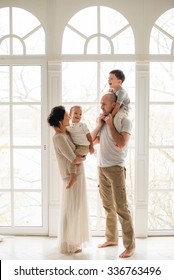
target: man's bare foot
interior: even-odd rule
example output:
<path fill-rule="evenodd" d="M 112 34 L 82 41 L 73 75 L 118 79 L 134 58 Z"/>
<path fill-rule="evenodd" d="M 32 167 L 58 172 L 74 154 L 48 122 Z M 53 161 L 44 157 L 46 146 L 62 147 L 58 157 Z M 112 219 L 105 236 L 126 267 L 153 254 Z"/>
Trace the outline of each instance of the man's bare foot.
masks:
<path fill-rule="evenodd" d="M 116 242 L 107 241 L 102 244 L 100 244 L 99 243 L 98 248 L 102 248 L 112 246 L 116 246 L 119 244 Z"/>
<path fill-rule="evenodd" d="M 82 249 L 80 248 L 78 249 L 73 253 L 78 253 L 82 252 Z"/>
<path fill-rule="evenodd" d="M 71 188 L 77 181 L 77 176 L 71 176 L 71 178 L 69 182 L 69 183 L 66 188 Z"/>
<path fill-rule="evenodd" d="M 122 252 L 119 256 L 121 258 L 126 258 L 130 257 L 134 254 L 135 250 L 133 249 L 126 249 L 126 250 Z"/>

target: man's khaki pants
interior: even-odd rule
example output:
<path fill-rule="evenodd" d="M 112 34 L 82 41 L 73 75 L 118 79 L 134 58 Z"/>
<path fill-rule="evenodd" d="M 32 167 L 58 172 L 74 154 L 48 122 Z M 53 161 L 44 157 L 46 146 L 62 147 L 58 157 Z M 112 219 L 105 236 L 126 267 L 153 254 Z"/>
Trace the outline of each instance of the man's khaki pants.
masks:
<path fill-rule="evenodd" d="M 132 249 L 135 247 L 135 241 L 131 215 L 128 207 L 126 195 L 125 184 L 126 171 L 125 168 L 118 166 L 113 166 L 109 167 L 99 167 L 99 190 L 102 201 L 106 214 L 106 237 L 107 241 L 114 242 L 118 242 L 117 214 L 122 228 L 123 243 L 125 248 Z"/>

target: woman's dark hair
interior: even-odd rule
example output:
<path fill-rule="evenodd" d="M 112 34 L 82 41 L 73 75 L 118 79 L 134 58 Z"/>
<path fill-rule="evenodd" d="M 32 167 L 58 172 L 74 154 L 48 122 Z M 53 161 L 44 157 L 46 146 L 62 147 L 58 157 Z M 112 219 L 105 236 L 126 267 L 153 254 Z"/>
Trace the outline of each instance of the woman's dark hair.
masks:
<path fill-rule="evenodd" d="M 118 79 L 122 81 L 122 83 L 123 83 L 125 79 L 125 75 L 124 75 L 123 71 L 122 71 L 118 69 L 117 70 L 113 70 L 108 73 L 111 74 L 115 75 Z"/>
<path fill-rule="evenodd" d="M 57 106 L 53 108 L 52 108 L 51 112 L 47 119 L 48 124 L 51 126 L 55 127 L 59 127 L 60 123 L 60 120 L 61 122 L 64 118 L 65 112 L 65 107 L 63 106 Z"/>

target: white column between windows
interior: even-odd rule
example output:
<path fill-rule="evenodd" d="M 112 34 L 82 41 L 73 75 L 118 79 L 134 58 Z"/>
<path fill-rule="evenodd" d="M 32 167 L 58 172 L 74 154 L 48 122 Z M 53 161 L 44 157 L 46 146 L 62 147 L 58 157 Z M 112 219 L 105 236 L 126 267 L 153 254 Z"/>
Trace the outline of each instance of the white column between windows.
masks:
<path fill-rule="evenodd" d="M 138 62 L 136 65 L 136 117 L 135 140 L 135 233 L 136 237 L 147 237 L 148 219 L 148 154 L 149 132 L 149 62 Z"/>
<path fill-rule="evenodd" d="M 49 178 L 48 182 L 49 190 L 49 236 L 57 236 L 58 224 L 58 215 L 60 200 L 60 195 L 61 181 L 56 158 L 52 141 L 52 138 L 54 134 L 54 131 L 52 127 L 50 127 L 49 136 Z M 58 61 L 49 61 L 48 64 L 48 114 L 49 114 L 52 108 L 61 104 L 61 63 Z"/>

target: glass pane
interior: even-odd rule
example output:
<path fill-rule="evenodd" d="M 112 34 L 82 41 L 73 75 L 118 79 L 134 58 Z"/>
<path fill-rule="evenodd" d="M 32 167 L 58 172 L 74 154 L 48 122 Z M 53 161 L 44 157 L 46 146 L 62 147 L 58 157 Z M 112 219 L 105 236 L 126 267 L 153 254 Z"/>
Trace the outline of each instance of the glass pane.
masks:
<path fill-rule="evenodd" d="M 0 102 L 8 102 L 9 100 L 9 66 L 0 66 Z"/>
<path fill-rule="evenodd" d="M 153 53 L 158 54 L 171 54 L 173 42 L 174 32 L 174 9 L 171 9 L 167 11 L 162 15 L 161 15 L 155 23 L 155 28 L 154 26 L 151 33 L 150 48 L 150 53 L 153 54 Z"/>
<path fill-rule="evenodd" d="M 70 20 L 68 24 L 70 25 L 81 33 L 85 36 L 87 37 L 93 34 L 97 33 L 97 7 L 90 7 L 82 10 L 75 14 Z"/>
<path fill-rule="evenodd" d="M 7 38 L 3 40 L 0 45 L 0 55 L 9 55 L 10 53 L 10 40 L 11 39 Z"/>
<path fill-rule="evenodd" d="M 35 16 L 34 16 L 29 12 L 23 9 L 19 8 L 13 8 L 13 19 L 12 23 L 13 29 L 13 34 L 17 35 L 22 38 L 25 36 L 35 28 L 39 25 L 40 25 L 40 23 Z"/>
<path fill-rule="evenodd" d="M 41 100 L 41 66 L 13 66 L 13 101 L 16 102 L 40 102 Z"/>
<path fill-rule="evenodd" d="M 135 52 L 134 42 L 134 38 L 133 33 L 131 28 L 129 27 L 120 34 L 114 38 L 113 38 L 114 52 L 116 54 L 134 54 Z"/>
<path fill-rule="evenodd" d="M 71 62 L 67 63 L 63 63 L 62 66 L 62 90 L 63 92 L 62 97 L 62 101 L 65 102 L 89 102 L 96 101 L 97 99 L 97 80 L 96 75 L 97 71 L 96 69 L 97 63 L 89 62 L 75 62 L 69 63 Z"/>
<path fill-rule="evenodd" d="M 31 145 L 29 146 L 41 145 L 41 106 L 33 105 L 14 105 L 13 108 L 13 127 L 14 145 L 23 146 L 24 146 Z"/>
<path fill-rule="evenodd" d="M 101 10 L 101 18 L 100 22 L 101 26 L 101 33 L 102 33 L 110 37 L 112 36 L 119 31 L 128 24 L 128 22 L 125 17 L 118 12 L 113 9 L 105 7 L 101 7 L 100 12 Z"/>
<path fill-rule="evenodd" d="M 100 200 L 99 199 L 98 187 L 96 183 L 95 185 L 94 182 L 89 182 L 91 181 L 87 179 L 87 185 L 89 189 L 88 193 L 87 191 L 88 203 L 90 220 L 89 221 L 90 225 L 90 229 L 94 231 L 99 230 L 99 228 L 97 226 L 98 217 L 97 204 L 98 204 Z"/>
<path fill-rule="evenodd" d="M 13 153 L 14 163 L 14 188 L 21 189 L 19 188 L 26 189 L 40 189 L 41 187 L 41 150 L 39 149 L 14 149 L 14 155 Z"/>
<path fill-rule="evenodd" d="M 166 191 L 162 191 L 160 192 L 150 192 L 149 195 L 149 204 L 148 223 L 149 221 L 148 228 L 150 230 L 173 230 L 174 228 L 174 214 L 173 216 L 174 210 L 174 192 Z"/>
<path fill-rule="evenodd" d="M 22 55 L 24 52 L 22 43 L 19 39 L 13 38 L 13 54 L 16 55 Z"/>
<path fill-rule="evenodd" d="M 90 39 L 86 47 L 87 47 L 86 52 L 88 54 L 97 54 L 98 52 L 98 39 L 99 38 L 95 37 L 91 39 Z"/>
<path fill-rule="evenodd" d="M 0 192 L 0 226 L 11 226 L 11 197 L 9 192 Z"/>
<path fill-rule="evenodd" d="M 45 54 L 45 33 L 42 27 L 40 29 L 36 31 L 31 34 L 30 35 L 30 36 L 25 39 L 26 47 L 26 54 L 40 54 Z"/>
<path fill-rule="evenodd" d="M 84 53 L 85 39 L 78 34 L 73 31 L 67 27 L 66 26 L 63 37 L 62 49 L 62 53 L 65 54 L 82 54 Z M 76 42 L 72 44 L 70 42 Z"/>
<path fill-rule="evenodd" d="M 167 36 L 155 27 L 154 26 L 151 33 L 150 46 L 150 54 L 171 54 L 172 46 L 172 42 L 171 38 Z"/>
<path fill-rule="evenodd" d="M 0 38 L 2 38 L 4 36 L 9 34 L 9 8 L 1 8 L 0 11 Z"/>
<path fill-rule="evenodd" d="M 11 186 L 10 175 L 11 177 L 10 170 L 10 153 L 9 149 L 4 149 L 0 147 L 0 189 L 9 189 Z"/>
<path fill-rule="evenodd" d="M 15 226 L 42 226 L 42 211 L 41 207 L 42 197 L 40 191 L 39 193 L 35 192 L 16 192 L 14 196 L 15 222 Z"/>
<path fill-rule="evenodd" d="M 101 36 L 100 41 L 100 53 L 103 54 L 111 54 L 111 46 L 109 41 L 105 38 L 102 38 Z"/>
<path fill-rule="evenodd" d="M 174 189 L 174 149 L 171 149 L 159 148 L 157 149 L 150 149 L 149 158 L 149 180 L 150 180 L 149 184 L 149 188 L 152 189 Z"/>
<path fill-rule="evenodd" d="M 150 63 L 150 101 L 153 102 L 168 102 L 173 101 L 174 103 L 174 95 L 173 91 L 174 87 L 174 62 L 152 62 L 154 63 Z"/>
<path fill-rule="evenodd" d="M 9 116 L 9 107 L 5 105 L 1 105 L 0 108 L 0 148 L 2 148 L 9 147 L 10 143 L 10 133 Z"/>
<path fill-rule="evenodd" d="M 149 141 L 150 145 L 154 146 L 159 145 L 174 145 L 173 131 L 174 123 L 174 105 L 150 105 L 150 130 Z"/>

